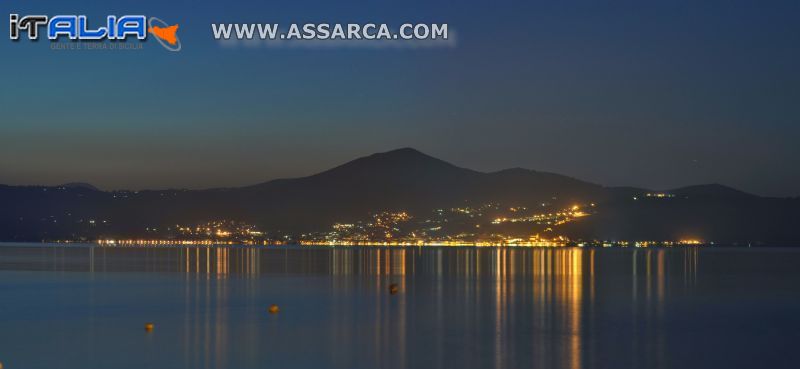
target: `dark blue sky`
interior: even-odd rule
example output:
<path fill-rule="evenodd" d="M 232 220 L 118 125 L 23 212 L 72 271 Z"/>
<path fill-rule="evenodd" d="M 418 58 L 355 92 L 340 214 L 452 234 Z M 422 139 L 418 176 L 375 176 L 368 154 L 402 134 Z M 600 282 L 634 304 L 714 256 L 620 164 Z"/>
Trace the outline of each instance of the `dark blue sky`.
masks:
<path fill-rule="evenodd" d="M 48 184 L 85 180 L 106 189 L 183 187 L 198 188 L 252 184 L 274 178 L 311 174 L 368 153 L 410 146 L 462 166 L 488 171 L 517 166 L 561 173 L 604 184 L 666 188 L 699 183 L 718 182 L 766 195 L 800 195 L 800 2 L 794 1 L 418 1 L 303 1 L 286 3 L 245 1 L 12 1 L 0 3 L 6 21 L 9 14 L 85 14 L 99 19 L 109 14 L 143 14 L 179 24 L 183 51 L 170 54 L 150 39 L 141 51 L 51 51 L 48 42 L 10 42 L 5 29 L 0 48 L 3 83 L 0 100 L 0 184 Z M 451 47 L 419 48 L 337 48 L 315 49 L 221 47 L 211 36 L 211 22 L 387 22 L 446 22 L 457 39 Z"/>

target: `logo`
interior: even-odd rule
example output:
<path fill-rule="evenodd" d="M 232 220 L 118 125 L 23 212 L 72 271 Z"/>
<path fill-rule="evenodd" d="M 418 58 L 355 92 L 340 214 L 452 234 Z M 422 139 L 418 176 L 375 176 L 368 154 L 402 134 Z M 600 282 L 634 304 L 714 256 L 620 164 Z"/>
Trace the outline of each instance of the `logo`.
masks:
<path fill-rule="evenodd" d="M 180 51 L 182 46 L 180 40 L 177 35 L 177 32 L 179 25 L 177 24 L 169 26 L 167 23 L 156 17 L 151 17 L 148 22 L 148 31 L 155 36 L 158 42 L 169 51 Z M 154 25 L 154 23 L 159 23 L 160 25 Z"/>
<path fill-rule="evenodd" d="M 43 15 L 30 15 L 21 17 L 17 14 L 10 14 L 9 20 L 10 40 L 19 40 L 24 31 L 30 40 L 38 40 L 42 30 L 46 33 L 48 40 L 55 41 L 65 37 L 71 40 L 84 40 L 95 41 L 102 40 L 119 41 L 131 39 L 138 40 L 145 40 L 150 33 L 166 49 L 170 51 L 180 51 L 182 46 L 177 34 L 178 24 L 170 25 L 158 18 L 141 15 L 107 16 L 103 25 L 96 28 L 90 28 L 87 16 L 83 15 L 58 15 L 50 17 Z"/>

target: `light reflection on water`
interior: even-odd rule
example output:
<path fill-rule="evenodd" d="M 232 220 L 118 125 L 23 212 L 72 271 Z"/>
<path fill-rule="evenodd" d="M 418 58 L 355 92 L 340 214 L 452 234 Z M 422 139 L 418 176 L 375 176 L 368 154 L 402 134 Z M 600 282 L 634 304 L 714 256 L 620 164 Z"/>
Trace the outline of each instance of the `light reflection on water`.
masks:
<path fill-rule="evenodd" d="M 9 368 L 245 368 L 249 367 L 430 368 L 605 368 L 644 367 L 653 368 L 787 366 L 795 353 L 780 343 L 797 337 L 798 319 L 793 312 L 800 304 L 794 288 L 800 277 L 796 267 L 800 254 L 793 250 L 634 249 L 526 248 L 204 248 L 22 247 L 0 247 L 0 277 L 4 303 L 0 310 L 0 360 Z M 156 322 L 155 332 L 146 335 L 141 328 L 145 321 Z M 281 304 L 281 314 L 268 315 L 265 308 L 273 303 Z M 387 293 L 392 282 L 400 287 L 397 296 Z"/>

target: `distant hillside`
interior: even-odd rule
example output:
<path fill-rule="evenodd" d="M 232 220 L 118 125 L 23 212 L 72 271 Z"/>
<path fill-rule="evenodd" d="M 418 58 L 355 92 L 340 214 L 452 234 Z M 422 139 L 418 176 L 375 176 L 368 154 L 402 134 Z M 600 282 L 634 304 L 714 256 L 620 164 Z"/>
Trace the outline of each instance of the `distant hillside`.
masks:
<path fill-rule="evenodd" d="M 755 198 L 756 196 L 730 187 L 718 184 L 710 184 L 706 185 L 698 185 L 679 188 L 669 192 L 679 197 L 688 198 L 717 198 L 738 199 Z"/>
<path fill-rule="evenodd" d="M 697 239 L 713 241 L 725 244 L 745 244 L 800 245 L 800 199 L 763 198 L 750 195 L 727 196 L 723 193 L 694 194 L 690 195 L 676 190 L 675 193 L 682 193 L 674 198 L 663 199 L 640 197 L 635 200 L 631 198 L 621 198 L 604 204 L 597 214 L 564 227 L 563 232 L 577 238 L 613 240 L 668 240 Z"/>
<path fill-rule="evenodd" d="M 634 198 L 649 191 L 635 188 L 608 188 L 561 175 L 518 168 L 486 173 L 459 167 L 409 148 L 405 148 L 359 158 L 324 172 L 306 177 L 276 180 L 241 188 L 204 190 L 130 191 L 104 192 L 86 184 L 70 184 L 57 187 L 0 186 L 0 240 L 30 240 L 102 237 L 141 237 L 150 229 L 222 219 L 238 220 L 255 224 L 260 228 L 285 232 L 303 232 L 329 229 L 332 223 L 360 219 L 372 213 L 387 210 L 403 210 L 415 214 L 427 214 L 435 209 L 492 203 L 508 207 L 518 206 L 559 208 L 576 204 L 596 203 L 596 213 L 562 229 L 569 237 L 591 239 L 662 239 L 691 236 L 730 242 L 771 242 L 790 243 L 800 241 L 799 221 L 800 207 L 797 200 L 762 198 L 719 185 L 692 186 L 669 191 L 671 198 Z"/>
<path fill-rule="evenodd" d="M 100 189 L 88 183 L 75 182 L 71 183 L 67 183 L 57 187 L 62 187 L 74 189 L 84 189 L 92 191 L 101 191 Z"/>
<path fill-rule="evenodd" d="M 324 172 L 304 178 L 277 180 L 235 191 L 236 195 L 243 203 L 247 199 L 257 200 L 258 207 L 245 210 L 264 223 L 272 224 L 280 228 L 291 227 L 302 224 L 315 225 L 328 224 L 332 221 L 360 217 L 371 211 L 390 210 L 429 211 L 434 208 L 457 206 L 467 203 L 478 204 L 489 202 L 497 202 L 517 204 L 532 204 L 544 202 L 566 203 L 589 200 L 603 195 L 603 187 L 560 175 L 515 169 L 491 173 L 483 173 L 458 167 L 412 149 L 401 149 L 357 159 Z M 273 216 L 259 210 L 267 208 L 281 212 L 280 216 Z"/>

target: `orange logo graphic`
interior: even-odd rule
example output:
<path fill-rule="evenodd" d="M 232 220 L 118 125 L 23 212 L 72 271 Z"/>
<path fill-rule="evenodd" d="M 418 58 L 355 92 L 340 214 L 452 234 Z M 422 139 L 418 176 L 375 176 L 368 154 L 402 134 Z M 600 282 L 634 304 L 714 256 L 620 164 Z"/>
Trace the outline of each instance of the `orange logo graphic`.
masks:
<path fill-rule="evenodd" d="M 158 42 L 166 49 L 172 51 L 180 51 L 182 47 L 181 41 L 177 34 L 179 26 L 178 24 L 170 25 L 160 19 L 152 16 L 148 21 L 148 32 L 153 35 Z"/>
<path fill-rule="evenodd" d="M 148 32 L 161 39 L 167 42 L 171 45 L 176 45 L 177 41 L 176 33 L 180 25 L 176 24 L 171 26 L 165 27 L 153 26 L 149 28 Z"/>

